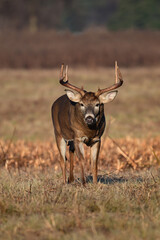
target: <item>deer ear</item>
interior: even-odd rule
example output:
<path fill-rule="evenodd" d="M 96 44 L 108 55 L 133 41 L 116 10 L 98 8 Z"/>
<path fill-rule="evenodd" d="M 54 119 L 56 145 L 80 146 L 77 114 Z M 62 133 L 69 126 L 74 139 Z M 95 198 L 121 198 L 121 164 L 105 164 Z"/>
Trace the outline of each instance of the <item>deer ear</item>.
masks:
<path fill-rule="evenodd" d="M 116 96 L 118 92 L 119 91 L 114 91 L 107 93 L 107 92 L 100 95 L 99 97 L 100 103 L 107 103 L 112 101 L 112 99 L 113 101 Z"/>
<path fill-rule="evenodd" d="M 65 90 L 68 97 L 71 101 L 75 102 L 79 102 L 80 101 L 82 96 L 81 95 L 80 93 L 71 91 L 72 90 L 65 89 L 67 90 Z"/>

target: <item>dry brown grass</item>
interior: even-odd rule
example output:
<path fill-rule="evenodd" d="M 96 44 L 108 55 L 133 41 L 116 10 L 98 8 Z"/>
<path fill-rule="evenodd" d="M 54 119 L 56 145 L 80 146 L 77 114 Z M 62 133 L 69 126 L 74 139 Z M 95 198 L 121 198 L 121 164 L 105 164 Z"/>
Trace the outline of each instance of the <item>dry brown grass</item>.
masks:
<path fill-rule="evenodd" d="M 160 138 L 156 138 L 144 139 L 135 139 L 131 138 L 121 139 L 117 140 L 107 139 L 103 142 L 100 154 L 99 161 L 99 173 L 103 175 L 113 171 L 117 172 L 131 168 L 132 169 L 136 170 L 149 168 L 153 166 L 160 166 L 160 151 L 159 147 L 160 143 Z M 51 165 L 55 172 L 59 172 L 59 165 L 58 161 L 59 157 L 56 145 L 52 141 L 44 142 L 35 142 L 17 141 L 13 143 L 10 140 L 9 142 L 1 140 L 0 143 L 0 153 L 1 165 L 4 165 L 7 170 L 13 167 L 17 169 L 31 167 L 37 169 L 45 169 Z M 89 149 L 86 147 L 86 160 L 85 165 L 86 175 L 90 174 L 91 172 L 89 153 Z M 79 172 L 79 163 L 76 158 L 75 165 L 75 173 Z M 69 161 L 67 161 L 67 167 L 69 172 Z"/>
<path fill-rule="evenodd" d="M 79 240 L 83 239 L 90 240 L 103 240 L 107 239 L 114 240 L 151 240 L 149 239 L 159 240 L 160 236 L 159 220 L 160 218 L 160 170 L 155 170 L 134 172 L 130 171 L 125 173 L 120 173 L 116 175 L 112 174 L 106 176 L 107 184 L 100 183 L 95 185 L 88 183 L 84 188 L 79 182 L 63 185 L 60 180 L 61 176 L 55 173 L 51 168 L 43 171 L 27 168 L 20 171 L 12 170 L 8 173 L 5 169 L 1 169 L 0 180 L 0 239 L 15 240 L 40 240 L 49 239 L 66 240 L 70 239 Z"/>
<path fill-rule="evenodd" d="M 0 68 L 51 68 L 59 66 L 63 62 L 73 66 L 88 66 L 92 67 L 99 66 L 112 66 L 116 58 L 121 66 L 151 66 L 160 65 L 160 53 L 159 48 L 160 36 L 160 32 L 152 31 L 126 31 L 110 32 L 105 29 L 93 28 L 81 33 L 75 34 L 67 32 L 44 31 L 33 33 L 22 31 L 24 32 L 0 32 Z"/>

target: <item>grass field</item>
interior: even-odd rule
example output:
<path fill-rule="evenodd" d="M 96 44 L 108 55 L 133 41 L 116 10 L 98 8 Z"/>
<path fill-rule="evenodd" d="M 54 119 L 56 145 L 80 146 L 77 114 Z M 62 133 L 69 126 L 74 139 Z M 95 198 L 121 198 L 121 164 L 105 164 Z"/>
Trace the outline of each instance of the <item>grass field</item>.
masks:
<path fill-rule="evenodd" d="M 5 170 L 1 170 L 0 181 L 0 238 L 10 240 L 14 239 L 18 240 L 29 239 L 69 239 L 93 239 L 129 240 L 127 239 L 140 240 L 149 240 L 151 239 L 158 240 L 160 236 L 160 230 L 159 226 L 160 216 L 160 171 L 131 172 L 120 174 L 106 176 L 111 181 L 107 184 L 88 184 L 83 188 L 79 182 L 68 185 L 62 185 L 60 176 L 48 170 L 43 172 L 39 171 L 33 171 L 28 168 L 27 171 L 16 172 L 11 170 L 10 174 Z"/>
<path fill-rule="evenodd" d="M 52 104 L 55 99 L 64 93 L 64 87 L 60 86 L 58 81 L 59 75 L 59 70 L 0 70 L 0 81 L 1 85 L 0 92 L 0 115 L 1 119 L 0 130 L 0 136 L 4 139 L 9 139 L 16 128 L 15 139 L 25 139 L 31 140 L 40 139 L 41 141 L 51 139 L 53 136 L 53 129 L 52 127 L 50 110 Z M 160 100 L 159 96 L 160 92 L 159 86 L 160 82 L 160 68 L 139 68 L 125 69 L 121 68 L 124 80 L 124 85 L 119 89 L 119 93 L 115 101 L 105 106 L 105 110 L 107 121 L 111 121 L 110 134 L 113 137 L 124 137 L 128 136 L 135 137 L 147 137 L 159 135 L 160 117 Z M 69 76 L 71 81 L 79 86 L 83 85 L 87 90 L 96 91 L 98 87 L 104 87 L 110 85 L 114 82 L 114 68 L 82 69 L 71 68 L 69 71 Z"/>
<path fill-rule="evenodd" d="M 14 70 L 8 69 L 0 70 L 0 164 L 0 239 L 23 239 L 65 239 L 82 239 L 141 240 L 160 239 L 160 232 L 159 228 L 160 216 L 160 134 L 160 96 L 160 68 L 149 68 L 120 68 L 124 79 L 124 85 L 119 89 L 119 93 L 115 101 L 105 106 L 106 117 L 109 128 L 109 138 L 104 134 L 99 162 L 99 182 L 96 186 L 92 184 L 90 161 L 86 150 L 85 176 L 87 177 L 87 183 L 85 187 L 81 185 L 79 178 L 79 162 L 75 161 L 75 175 L 76 181 L 72 184 L 62 185 L 62 176 L 58 162 L 58 155 L 54 141 L 50 110 L 54 100 L 64 93 L 64 88 L 58 83 L 59 69 L 53 70 Z M 102 68 L 90 69 L 69 67 L 70 82 L 79 86 L 83 85 L 86 90 L 96 91 L 98 87 L 105 87 L 114 83 L 114 68 Z M 67 170 L 70 165 L 67 161 Z"/>

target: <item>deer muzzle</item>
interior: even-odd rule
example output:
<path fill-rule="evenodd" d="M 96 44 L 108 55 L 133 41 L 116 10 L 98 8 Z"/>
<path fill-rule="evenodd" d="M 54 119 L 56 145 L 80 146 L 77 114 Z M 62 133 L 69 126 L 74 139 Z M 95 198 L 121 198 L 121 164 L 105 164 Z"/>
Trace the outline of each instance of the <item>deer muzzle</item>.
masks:
<path fill-rule="evenodd" d="M 94 125 L 96 123 L 96 119 L 94 115 L 92 114 L 86 114 L 85 119 L 86 124 L 89 125 Z"/>

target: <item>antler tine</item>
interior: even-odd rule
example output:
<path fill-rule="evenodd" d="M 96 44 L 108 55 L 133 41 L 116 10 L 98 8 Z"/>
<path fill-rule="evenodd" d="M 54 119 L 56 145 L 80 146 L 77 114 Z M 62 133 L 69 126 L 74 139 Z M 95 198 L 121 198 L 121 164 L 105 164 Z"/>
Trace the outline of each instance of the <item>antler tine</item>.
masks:
<path fill-rule="evenodd" d="M 78 92 L 83 96 L 85 94 L 85 90 L 79 88 L 69 83 L 68 78 L 68 65 L 66 65 L 66 71 L 64 76 L 63 77 L 63 72 L 64 64 L 61 65 L 60 80 L 59 79 L 60 84 L 64 85 L 62 86 L 66 86 L 66 87 L 74 90 Z M 66 80 L 67 81 L 64 81 L 64 77 Z"/>
<path fill-rule="evenodd" d="M 122 87 L 123 81 L 122 75 L 117 64 L 117 61 L 115 61 L 115 84 L 114 84 L 111 86 L 107 88 L 103 89 L 98 89 L 98 90 L 95 94 L 98 98 L 102 93 L 111 91 L 120 87 L 121 85 Z M 118 81 L 119 78 L 119 83 Z"/>
<path fill-rule="evenodd" d="M 68 65 L 66 65 L 66 73 L 65 77 L 66 79 L 66 83 L 68 80 Z"/>
<path fill-rule="evenodd" d="M 121 73 L 119 67 L 117 67 L 118 74 L 119 78 L 118 76 L 119 80 L 123 81 L 123 78 Z"/>
<path fill-rule="evenodd" d="M 63 77 L 63 72 L 64 64 L 61 65 L 60 76 L 60 81 L 64 79 L 65 77 L 64 75 Z"/>
<path fill-rule="evenodd" d="M 119 82 L 118 81 L 117 74 L 117 61 L 115 61 L 115 83 Z"/>

